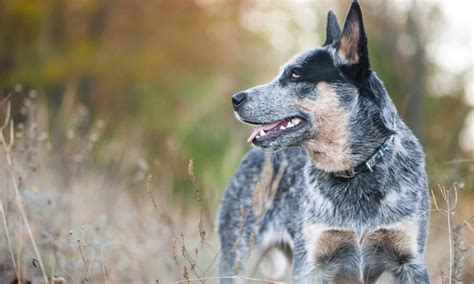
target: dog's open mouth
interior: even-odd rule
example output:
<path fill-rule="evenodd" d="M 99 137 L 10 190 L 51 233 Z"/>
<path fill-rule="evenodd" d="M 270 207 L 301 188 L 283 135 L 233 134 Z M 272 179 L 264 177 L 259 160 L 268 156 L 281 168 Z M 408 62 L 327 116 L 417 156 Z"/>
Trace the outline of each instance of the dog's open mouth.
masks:
<path fill-rule="evenodd" d="M 264 124 L 256 127 L 252 133 L 246 141 L 250 143 L 254 141 L 260 141 L 271 140 L 280 136 L 286 134 L 293 132 L 299 129 L 303 125 L 304 121 L 302 118 L 296 117 L 290 117 L 283 119 L 272 122 L 268 124 Z"/>

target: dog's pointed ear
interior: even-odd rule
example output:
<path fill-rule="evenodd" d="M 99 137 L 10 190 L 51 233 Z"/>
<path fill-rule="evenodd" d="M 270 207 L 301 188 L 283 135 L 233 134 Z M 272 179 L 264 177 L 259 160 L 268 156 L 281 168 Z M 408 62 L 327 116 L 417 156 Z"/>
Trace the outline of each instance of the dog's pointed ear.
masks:
<path fill-rule="evenodd" d="M 364 27 L 361 9 L 359 3 L 355 0 L 354 0 L 347 15 L 342 33 L 336 45 L 336 60 L 337 64 L 344 76 L 351 80 L 358 82 L 368 79 L 370 72 L 370 64 L 369 59 L 366 33 Z"/>
<path fill-rule="evenodd" d="M 323 46 L 331 45 L 334 41 L 335 42 L 339 39 L 341 32 L 339 25 L 337 21 L 337 17 L 333 11 L 329 11 L 327 17 L 326 38 L 326 40 Z"/>

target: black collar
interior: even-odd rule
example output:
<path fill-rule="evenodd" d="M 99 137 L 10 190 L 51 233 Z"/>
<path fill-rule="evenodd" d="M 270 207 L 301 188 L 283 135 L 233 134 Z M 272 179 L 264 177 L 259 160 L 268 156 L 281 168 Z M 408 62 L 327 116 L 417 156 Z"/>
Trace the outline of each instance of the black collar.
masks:
<path fill-rule="evenodd" d="M 354 168 L 344 171 L 335 172 L 332 174 L 336 177 L 350 179 L 354 177 L 358 174 L 362 172 L 368 171 L 373 172 L 373 168 L 375 167 L 377 163 L 381 162 L 389 153 L 392 149 L 394 142 L 395 135 L 393 134 L 386 139 L 370 158 L 361 164 L 360 164 Z"/>

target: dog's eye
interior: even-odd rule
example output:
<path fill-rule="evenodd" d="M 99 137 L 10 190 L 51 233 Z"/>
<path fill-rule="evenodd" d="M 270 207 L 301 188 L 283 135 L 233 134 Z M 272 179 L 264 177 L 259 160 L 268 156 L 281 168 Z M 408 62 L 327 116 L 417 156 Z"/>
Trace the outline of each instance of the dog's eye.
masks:
<path fill-rule="evenodd" d="M 301 78 L 301 74 L 299 70 L 295 69 L 292 69 L 290 75 L 290 80 L 293 81 L 297 81 Z"/>

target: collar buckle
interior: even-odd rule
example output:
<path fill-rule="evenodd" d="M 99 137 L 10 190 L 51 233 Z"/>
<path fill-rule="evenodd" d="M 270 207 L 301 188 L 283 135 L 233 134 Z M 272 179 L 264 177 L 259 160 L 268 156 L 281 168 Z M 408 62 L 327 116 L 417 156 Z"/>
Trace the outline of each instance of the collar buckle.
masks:
<path fill-rule="evenodd" d="M 369 161 L 365 162 L 365 164 L 368 170 L 373 173 L 373 170 L 369 163 Z"/>
<path fill-rule="evenodd" d="M 368 160 L 352 169 L 337 172 L 333 173 L 334 176 L 343 178 L 350 179 L 354 177 L 361 172 L 366 171 L 374 172 L 373 167 L 378 163 L 382 161 L 387 154 L 391 151 L 391 147 L 393 144 L 395 138 L 395 134 L 393 134 L 384 141 L 377 150 Z"/>

